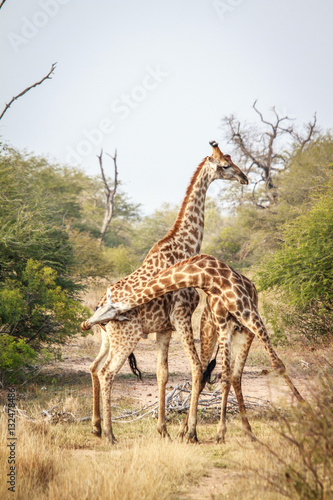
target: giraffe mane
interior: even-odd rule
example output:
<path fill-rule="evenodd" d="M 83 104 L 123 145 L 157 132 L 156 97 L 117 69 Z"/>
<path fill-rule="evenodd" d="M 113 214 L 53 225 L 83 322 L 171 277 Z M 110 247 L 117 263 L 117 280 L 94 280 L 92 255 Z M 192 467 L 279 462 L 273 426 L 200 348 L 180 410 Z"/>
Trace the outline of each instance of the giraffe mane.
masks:
<path fill-rule="evenodd" d="M 148 255 L 152 252 L 154 252 L 163 244 L 173 237 L 175 233 L 179 228 L 182 222 L 188 201 L 194 185 L 204 164 L 206 160 L 206 156 L 199 165 L 195 171 L 192 176 L 189 184 L 186 190 L 185 196 L 182 203 L 176 220 L 173 226 L 169 231 L 165 237 L 160 240 L 153 246 Z"/>

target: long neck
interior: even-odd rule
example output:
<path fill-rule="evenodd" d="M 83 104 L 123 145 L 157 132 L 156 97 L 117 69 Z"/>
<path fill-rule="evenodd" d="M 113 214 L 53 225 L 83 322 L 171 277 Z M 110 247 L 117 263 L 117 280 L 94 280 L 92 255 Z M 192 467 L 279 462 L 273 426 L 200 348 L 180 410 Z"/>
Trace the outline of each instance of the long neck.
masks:
<path fill-rule="evenodd" d="M 169 292 L 184 288 L 194 287 L 209 291 L 210 285 L 210 281 L 209 276 L 203 267 L 202 263 L 204 259 L 208 260 L 206 255 L 198 255 L 185 261 L 180 262 L 158 274 L 157 276 L 143 283 L 132 284 L 130 290 L 118 289 L 111 287 L 114 302 L 120 303 L 124 306 L 124 310 L 128 310 L 148 302 Z M 217 260 L 212 257 L 208 256 L 208 259 L 212 259 Z"/>
<path fill-rule="evenodd" d="M 154 245 L 140 267 L 130 275 L 116 283 L 112 288 L 119 290 L 127 284 L 132 285 L 138 277 L 150 277 L 180 261 L 196 255 L 200 252 L 204 229 L 204 214 L 206 194 L 209 186 L 214 179 L 212 171 L 206 165 L 205 159 L 197 168 L 192 177 L 187 190 L 176 220 L 168 234 Z M 96 305 L 100 306 L 106 303 L 106 293 Z"/>
<path fill-rule="evenodd" d="M 209 186 L 214 179 L 210 170 L 205 167 L 206 161 L 204 160 L 198 167 L 193 176 L 188 187 L 176 220 L 173 226 L 169 232 L 164 238 L 157 242 L 148 254 L 147 258 L 156 252 L 160 252 L 166 249 L 170 250 L 170 246 L 179 253 L 179 257 L 175 259 L 175 262 L 197 254 L 200 250 L 203 237 L 204 225 L 204 214 L 206 194 Z"/>

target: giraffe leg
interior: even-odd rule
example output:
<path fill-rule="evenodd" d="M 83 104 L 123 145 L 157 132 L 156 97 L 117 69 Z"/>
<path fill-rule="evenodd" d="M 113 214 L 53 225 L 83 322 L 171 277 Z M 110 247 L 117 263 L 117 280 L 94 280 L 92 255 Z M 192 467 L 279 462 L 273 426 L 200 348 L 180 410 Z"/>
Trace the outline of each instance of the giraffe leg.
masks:
<path fill-rule="evenodd" d="M 242 324 L 256 335 L 263 344 L 270 358 L 271 364 L 274 370 L 280 375 L 282 375 L 288 385 L 299 402 L 303 402 L 304 399 L 294 385 L 290 378 L 286 373 L 286 367 L 275 351 L 270 341 L 267 331 L 259 314 L 256 308 L 251 304 L 251 312 L 244 310 L 242 314 L 238 312 L 234 314 Z"/>
<path fill-rule="evenodd" d="M 102 369 L 98 373 L 102 392 L 103 410 L 103 426 L 104 434 L 108 441 L 113 444 L 117 441 L 113 433 L 111 417 L 111 393 L 113 384 L 115 377 L 132 351 L 132 349 L 120 352 L 119 348 L 111 351 Z"/>
<path fill-rule="evenodd" d="M 110 327 L 106 326 L 110 344 L 107 358 L 103 366 L 98 372 L 98 376 L 102 393 L 103 411 L 103 428 L 105 436 L 112 445 L 116 440 L 113 433 L 111 418 L 111 392 L 113 383 L 116 375 L 119 371 L 130 354 L 132 353 L 140 339 L 142 334 L 141 324 L 139 319 L 131 319 L 133 321 L 120 323 L 116 322 Z"/>
<path fill-rule="evenodd" d="M 109 350 L 109 340 L 106 334 L 101 330 L 102 336 L 102 342 L 101 347 L 99 353 L 94 361 L 90 366 L 90 370 L 92 379 L 93 393 L 93 411 L 92 422 L 93 428 L 92 432 L 96 437 L 101 437 L 102 431 L 101 427 L 100 404 L 100 386 L 99 379 L 97 373 L 102 367 L 107 357 Z"/>
<path fill-rule="evenodd" d="M 191 322 L 191 314 L 188 314 L 187 309 L 179 307 L 172 312 L 172 323 L 180 334 L 183 347 L 189 361 L 191 367 L 192 377 L 192 386 L 190 406 L 187 419 L 185 423 L 183 423 L 178 434 L 178 439 L 183 439 L 187 431 L 187 442 L 198 442 L 196 427 L 197 423 L 197 414 L 198 402 L 200 391 L 202 375 L 201 363 L 195 347 L 192 327 Z"/>
<path fill-rule="evenodd" d="M 211 313 L 208 304 L 206 304 L 201 318 L 200 335 L 200 360 L 203 374 L 205 372 L 212 357 L 216 343 L 217 339 L 216 328 L 211 316 Z M 189 412 L 187 412 L 185 419 L 181 426 L 178 436 L 181 440 L 185 436 L 188 431 L 188 426 Z M 199 396 L 204 388 L 205 384 L 202 377 L 200 387 Z"/>
<path fill-rule="evenodd" d="M 191 365 L 192 377 L 192 386 L 190 406 L 188 417 L 185 428 L 181 428 L 178 435 L 181 440 L 184 435 L 184 431 L 187 431 L 187 442 L 198 442 L 196 427 L 197 425 L 197 414 L 199 395 L 201 391 L 202 370 L 200 361 L 194 344 L 193 337 L 192 327 L 189 325 L 184 334 L 188 333 L 182 337 L 183 346 Z M 191 340 L 189 337 L 190 333 L 191 331 Z"/>
<path fill-rule="evenodd" d="M 219 330 L 219 337 L 218 339 L 222 357 L 222 362 L 221 385 L 222 390 L 221 409 L 220 421 L 218 426 L 216 438 L 216 443 L 225 442 L 225 436 L 227 428 L 226 423 L 226 414 L 228 397 L 231 385 L 231 368 L 230 363 L 231 359 L 231 336 L 232 330 L 230 327 L 230 323 L 225 324 L 221 323 Z"/>
<path fill-rule="evenodd" d="M 242 424 L 246 432 L 252 434 L 252 430 L 246 414 L 246 409 L 242 392 L 241 381 L 244 368 L 246 361 L 254 336 L 250 331 L 241 327 L 235 327 L 238 329 L 233 333 L 231 346 L 232 351 L 236 350 L 234 361 L 232 367 L 232 372 L 231 381 L 237 398 Z"/>
<path fill-rule="evenodd" d="M 159 394 L 159 403 L 158 418 L 157 429 L 162 437 L 166 437 L 170 439 L 170 437 L 167 431 L 166 421 L 165 414 L 165 404 L 166 386 L 168 379 L 169 372 L 168 371 L 168 351 L 172 331 L 167 331 L 169 332 L 156 333 L 156 342 L 158 355 L 157 366 L 157 375 Z"/>

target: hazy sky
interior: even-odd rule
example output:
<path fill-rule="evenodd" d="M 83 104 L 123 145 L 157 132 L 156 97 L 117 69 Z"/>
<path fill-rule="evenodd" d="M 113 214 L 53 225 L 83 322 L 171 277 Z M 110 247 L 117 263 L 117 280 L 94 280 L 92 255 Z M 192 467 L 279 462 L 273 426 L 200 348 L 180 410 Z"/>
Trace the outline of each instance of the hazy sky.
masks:
<path fill-rule="evenodd" d="M 3 140 L 18 148 L 45 155 L 58 162 L 79 165 L 89 174 L 98 174 L 99 168 L 96 156 L 102 148 L 112 154 L 117 146 L 119 174 L 124 189 L 134 201 L 142 203 L 144 213 L 150 213 L 164 202 L 180 203 L 189 180 L 196 166 L 210 151 L 209 140 L 218 140 L 223 151 L 231 151 L 222 141 L 221 117 L 234 112 L 241 120 L 253 121 L 255 116 L 251 106 L 256 98 L 261 110 L 267 113 L 274 104 L 280 112 L 297 118 L 299 124 L 309 121 L 316 110 L 319 124 L 323 129 L 332 128 L 333 104 L 332 100 L 333 80 L 332 54 L 333 42 L 333 2 L 329 0 L 45 0 L 7 0 L 0 12 L 2 85 L 0 95 L 2 108 L 15 95 L 47 73 L 54 61 L 58 63 L 53 78 L 14 103 L 1 122 L 0 133 Z"/>

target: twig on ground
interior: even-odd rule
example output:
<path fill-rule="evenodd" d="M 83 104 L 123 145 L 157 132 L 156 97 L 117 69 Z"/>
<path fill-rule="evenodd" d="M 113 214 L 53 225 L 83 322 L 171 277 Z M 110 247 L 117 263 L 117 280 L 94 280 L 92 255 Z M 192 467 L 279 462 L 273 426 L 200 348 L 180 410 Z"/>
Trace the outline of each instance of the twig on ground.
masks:
<path fill-rule="evenodd" d="M 175 388 L 166 395 L 166 414 L 179 413 L 186 413 L 189 409 L 190 405 L 191 387 L 189 381 L 182 384 L 177 384 Z M 221 405 L 221 389 L 217 389 L 212 392 L 208 391 L 203 391 L 200 396 L 198 407 L 201 411 L 201 416 L 211 414 L 211 416 L 219 416 Z M 121 423 L 131 423 L 150 416 L 157 417 L 158 405 L 158 401 L 136 410 L 131 410 L 127 409 L 123 410 L 121 414 L 112 419 Z M 58 403 L 57 405 L 49 409 L 41 411 L 41 415 L 45 418 L 45 422 L 55 424 L 61 421 L 66 422 L 81 422 L 90 420 L 91 416 L 82 417 L 76 418 L 74 414 L 63 409 L 55 411 L 62 403 Z M 268 409 L 270 405 L 269 401 L 254 397 L 245 396 L 246 406 L 248 410 L 264 410 Z M 238 405 L 236 397 L 230 393 L 228 400 L 228 407 L 227 412 L 233 415 L 238 413 Z M 20 418 L 25 418 L 34 421 L 35 419 L 26 415 L 26 410 L 15 409 L 16 415 Z M 5 405 L 2 412 L 6 411 Z"/>

